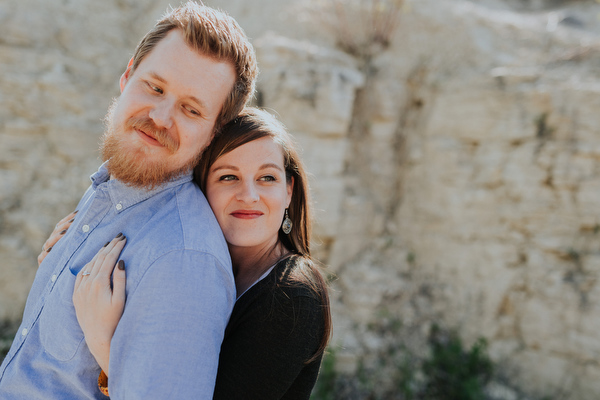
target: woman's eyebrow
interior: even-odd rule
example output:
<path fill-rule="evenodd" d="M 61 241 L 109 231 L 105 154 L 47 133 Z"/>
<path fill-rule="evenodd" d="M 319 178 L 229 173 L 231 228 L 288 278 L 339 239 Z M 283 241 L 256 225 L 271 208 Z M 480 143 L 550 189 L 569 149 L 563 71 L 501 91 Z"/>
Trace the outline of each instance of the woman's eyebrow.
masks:
<path fill-rule="evenodd" d="M 223 169 L 229 169 L 239 171 L 239 168 L 235 166 L 229 165 L 222 165 L 211 169 L 212 173 L 213 172 Z"/>
<path fill-rule="evenodd" d="M 260 168 L 261 169 L 274 168 L 279 170 L 282 171 L 284 170 L 277 164 L 273 163 L 265 163 L 267 164 L 263 164 Z"/>

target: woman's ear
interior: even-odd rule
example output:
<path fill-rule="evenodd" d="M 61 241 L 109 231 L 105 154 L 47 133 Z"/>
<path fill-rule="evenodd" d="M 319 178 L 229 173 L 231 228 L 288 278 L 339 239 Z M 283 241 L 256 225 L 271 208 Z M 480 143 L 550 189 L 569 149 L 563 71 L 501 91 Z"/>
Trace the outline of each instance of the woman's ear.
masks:
<path fill-rule="evenodd" d="M 294 177 L 291 177 L 289 181 L 287 183 L 287 192 L 286 205 L 286 209 L 290 205 L 293 192 L 294 181 Z"/>
<path fill-rule="evenodd" d="M 133 58 L 131 58 L 124 73 L 121 75 L 120 82 L 120 89 L 121 93 L 122 93 L 130 77 L 131 72 L 133 64 Z"/>

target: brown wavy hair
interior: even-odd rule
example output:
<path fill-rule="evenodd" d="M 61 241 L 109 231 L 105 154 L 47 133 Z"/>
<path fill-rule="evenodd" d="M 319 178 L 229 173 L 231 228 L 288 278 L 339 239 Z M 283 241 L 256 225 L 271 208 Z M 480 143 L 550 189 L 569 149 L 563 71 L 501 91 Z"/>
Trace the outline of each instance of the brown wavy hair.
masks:
<path fill-rule="evenodd" d="M 292 197 L 288 210 L 289 217 L 292 221 L 292 231 L 287 235 L 280 229 L 278 233 L 280 242 L 291 252 L 302 258 L 295 268 L 291 277 L 295 281 L 305 284 L 321 299 L 324 319 L 324 330 L 321 342 L 317 351 L 306 363 L 311 362 L 323 353 L 331 335 L 332 328 L 329 299 L 327 289 L 327 284 L 320 271 L 316 261 L 312 259 L 310 252 L 311 219 L 310 200 L 310 195 L 306 171 L 298 153 L 295 142 L 284 126 L 272 115 L 265 111 L 254 107 L 248 107 L 235 119 L 224 125 L 219 136 L 215 137 L 211 143 L 204 152 L 199 163 L 194 170 L 194 178 L 202 191 L 206 193 L 206 184 L 210 168 L 219 157 L 249 142 L 265 137 L 269 137 L 282 148 L 284 156 L 284 165 L 287 182 L 293 181 Z"/>
<path fill-rule="evenodd" d="M 173 29 L 180 29 L 188 45 L 199 52 L 216 60 L 229 62 L 234 66 L 236 73 L 236 80 L 217 118 L 214 131 L 218 132 L 221 126 L 235 118 L 241 111 L 255 91 L 255 82 L 258 72 L 255 52 L 245 33 L 235 20 L 224 12 L 203 5 L 189 0 L 187 3 L 166 13 L 142 39 L 136 48 L 133 58 L 132 74 L 142 61 L 163 38 Z"/>

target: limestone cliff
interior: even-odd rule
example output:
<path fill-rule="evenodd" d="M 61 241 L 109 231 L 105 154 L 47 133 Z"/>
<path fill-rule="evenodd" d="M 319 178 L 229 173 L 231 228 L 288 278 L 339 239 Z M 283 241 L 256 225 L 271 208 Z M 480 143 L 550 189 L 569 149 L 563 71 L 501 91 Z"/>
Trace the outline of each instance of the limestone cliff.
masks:
<path fill-rule="evenodd" d="M 407 0 L 390 45 L 364 59 L 339 47 L 339 39 L 315 23 L 315 15 L 292 0 L 223 1 L 206 2 L 229 11 L 249 33 L 257 49 L 261 71 L 257 104 L 275 110 L 303 147 L 303 156 L 311 173 L 316 212 L 316 251 L 337 278 L 333 284 L 334 339 L 339 371 L 354 374 L 360 365 L 376 369 L 377 359 L 393 341 L 403 340 L 420 350 L 433 322 L 457 329 L 467 343 L 486 337 L 492 354 L 514 386 L 535 397 L 565 395 L 574 400 L 600 396 L 600 341 L 600 287 L 597 281 L 600 265 L 600 50 L 599 5 L 596 1 L 520 0 Z M 118 80 L 138 40 L 167 7 L 167 0 L 67 0 L 60 2 L 5 0 L 0 9 L 0 319 L 18 319 L 36 269 L 36 256 L 55 222 L 73 209 L 99 162 L 96 147 L 103 128 L 101 120 L 112 97 L 118 95 Z M 395 330 L 394 321 L 402 322 L 402 330 Z"/>

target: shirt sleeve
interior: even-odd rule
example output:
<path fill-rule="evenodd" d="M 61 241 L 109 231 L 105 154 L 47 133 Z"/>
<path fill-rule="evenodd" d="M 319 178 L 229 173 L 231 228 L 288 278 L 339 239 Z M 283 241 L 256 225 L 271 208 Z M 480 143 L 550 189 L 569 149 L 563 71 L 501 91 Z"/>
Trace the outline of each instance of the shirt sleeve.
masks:
<path fill-rule="evenodd" d="M 112 340 L 109 370 L 109 391 L 112 400 L 159 399 L 212 399 L 220 349 L 225 328 L 235 300 L 235 289 L 232 274 L 210 254 L 194 251 L 174 251 L 163 256 L 150 266 L 135 288 L 129 288 L 124 312 Z"/>
<path fill-rule="evenodd" d="M 303 369 L 307 368 L 306 361 L 314 355 L 320 344 L 324 327 L 322 305 L 313 295 L 293 295 L 275 288 L 266 292 L 262 296 L 247 307 L 243 316 L 230 331 L 223 344 L 214 399 L 259 399 L 263 400 L 289 398 L 297 398 L 288 392 Z M 314 384 L 314 378 L 305 389 L 309 394 Z M 314 368 L 318 371 L 318 365 Z"/>

